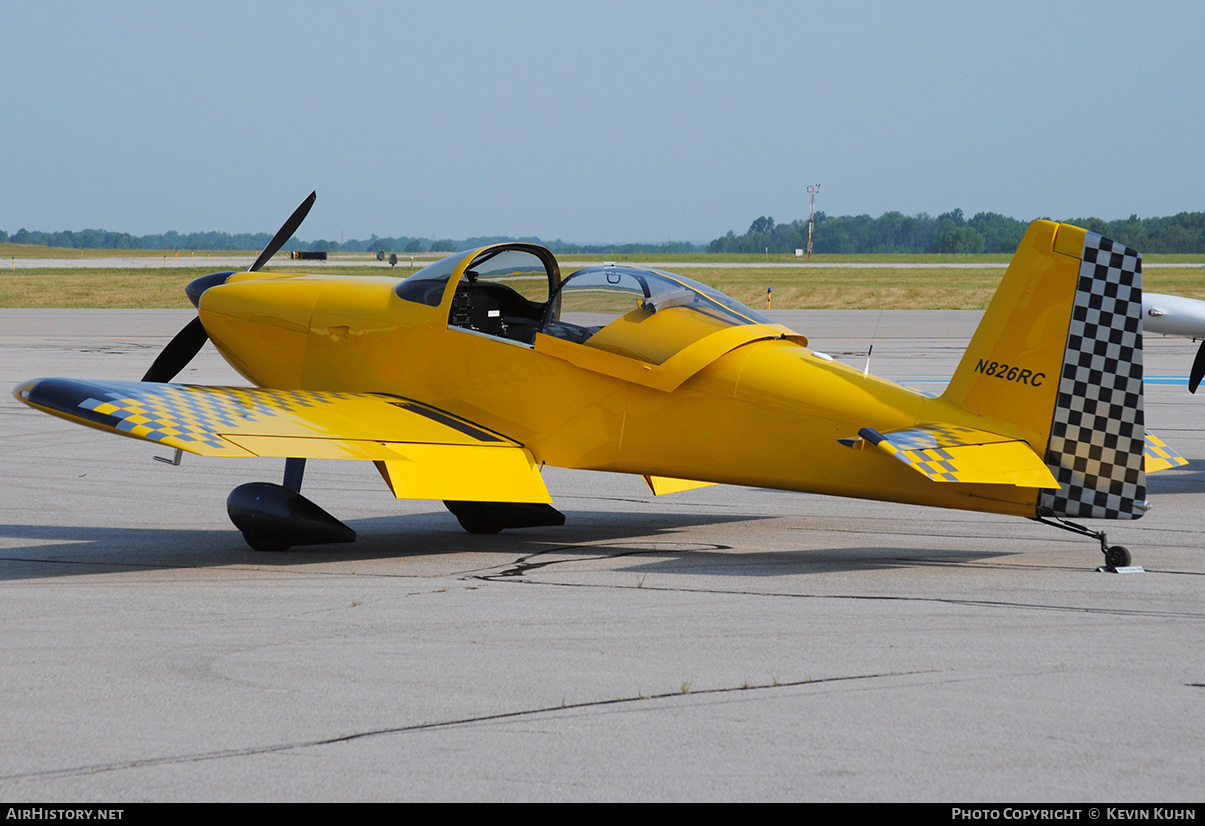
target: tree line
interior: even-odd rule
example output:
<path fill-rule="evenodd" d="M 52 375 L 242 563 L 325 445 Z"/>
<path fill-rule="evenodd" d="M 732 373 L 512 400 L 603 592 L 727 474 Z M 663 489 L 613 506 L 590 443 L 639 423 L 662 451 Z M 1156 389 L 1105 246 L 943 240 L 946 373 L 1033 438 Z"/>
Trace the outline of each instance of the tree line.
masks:
<path fill-rule="evenodd" d="M 374 234 L 368 239 L 352 239 L 341 242 L 323 239 L 306 242 L 294 237 L 281 248 L 286 251 L 366 252 L 373 253 L 378 251 L 404 253 L 449 252 L 505 242 L 526 242 L 544 245 L 556 253 L 617 254 L 653 253 L 668 254 L 705 251 L 706 245 L 684 242 L 668 242 L 656 244 L 576 244 L 560 240 L 544 241 L 537 237 L 480 236 L 463 239 L 431 239 L 405 236 L 395 237 L 380 237 Z M 8 243 L 76 249 L 155 250 L 253 250 L 266 248 L 272 236 L 268 233 L 233 234 L 215 231 L 182 234 L 175 231 L 141 236 L 98 229 L 50 232 L 32 231 L 22 228 L 11 235 L 0 229 L 0 243 Z"/>
<path fill-rule="evenodd" d="M 876 218 L 866 215 L 832 217 L 817 211 L 812 249 L 818 254 L 913 253 L 950 253 L 967 254 L 1015 252 L 1029 222 L 985 211 L 967 219 L 960 208 L 934 217 L 925 212 L 910 216 L 893 210 Z M 346 240 L 342 242 L 320 239 L 308 242 L 293 238 L 282 248 L 287 251 L 378 252 L 416 253 L 453 251 L 496 243 L 520 241 L 540 244 L 557 253 L 611 254 L 746 253 L 789 253 L 807 246 L 807 220 L 801 219 L 777 225 L 772 217 L 760 216 L 742 236 L 731 231 L 707 244 L 668 241 L 663 243 L 582 244 L 542 240 L 536 237 L 482 236 L 459 239 L 433 239 L 405 236 Z M 202 250 L 253 250 L 265 248 L 272 236 L 268 233 L 170 232 L 140 236 L 98 229 L 51 232 L 21 230 L 11 235 L 0 229 L 0 242 L 83 249 Z M 1065 220 L 1147 253 L 1205 254 L 1205 212 L 1186 212 L 1171 216 L 1139 219 L 1136 215 L 1113 221 L 1091 218 L 1070 218 Z"/>
<path fill-rule="evenodd" d="M 816 212 L 812 251 L 818 254 L 883 253 L 1014 253 L 1030 222 L 983 211 L 967 220 L 960 208 L 934 217 L 926 213 L 908 216 L 898 212 L 888 212 L 876 218 L 867 215 L 831 217 L 822 212 Z M 1205 253 L 1205 212 L 1185 212 L 1172 216 L 1140 219 L 1136 215 L 1113 221 L 1091 218 L 1068 218 L 1064 222 L 1085 228 L 1145 253 Z M 710 253 L 788 253 L 807 247 L 808 221 L 800 219 L 787 224 L 775 224 L 772 217 L 760 216 L 742 236 L 731 231 L 707 245 Z"/>

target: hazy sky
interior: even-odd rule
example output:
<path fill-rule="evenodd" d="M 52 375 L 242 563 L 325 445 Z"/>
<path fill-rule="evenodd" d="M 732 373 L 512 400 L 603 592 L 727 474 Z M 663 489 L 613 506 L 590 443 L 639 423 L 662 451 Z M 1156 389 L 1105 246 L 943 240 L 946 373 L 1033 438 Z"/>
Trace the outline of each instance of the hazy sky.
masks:
<path fill-rule="evenodd" d="M 0 2 L 1 230 L 111 229 L 139 235 L 167 231 L 272 232 L 312 188 L 320 198 L 298 237 L 530 235 L 576 242 L 708 240 L 767 214 L 782 222 L 807 215 L 807 184 L 822 184 L 817 206 L 832 215 L 993 210 L 1016 218 L 1150 215 L 1205 210 L 1205 3 L 1197 2 L 657 2 L 249 2 Z"/>

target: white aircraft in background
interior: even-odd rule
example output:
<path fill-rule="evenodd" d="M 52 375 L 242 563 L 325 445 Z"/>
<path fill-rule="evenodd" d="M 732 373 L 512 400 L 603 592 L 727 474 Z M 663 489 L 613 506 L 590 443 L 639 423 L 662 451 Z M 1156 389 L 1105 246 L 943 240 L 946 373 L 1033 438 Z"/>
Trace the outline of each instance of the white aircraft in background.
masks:
<path fill-rule="evenodd" d="M 1188 387 L 1191 393 L 1195 393 L 1205 374 L 1205 301 L 1176 296 L 1144 292 L 1142 300 L 1144 333 L 1187 337 L 1203 341 L 1191 368 Z"/>

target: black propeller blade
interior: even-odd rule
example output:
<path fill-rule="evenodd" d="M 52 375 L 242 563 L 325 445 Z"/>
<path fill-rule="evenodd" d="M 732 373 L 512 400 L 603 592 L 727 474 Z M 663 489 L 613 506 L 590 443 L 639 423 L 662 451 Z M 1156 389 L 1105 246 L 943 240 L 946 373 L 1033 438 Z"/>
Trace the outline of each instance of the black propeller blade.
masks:
<path fill-rule="evenodd" d="M 209 338 L 198 316 L 181 329 L 158 356 L 141 380 L 148 382 L 169 382 L 188 364 Z"/>
<path fill-rule="evenodd" d="M 257 272 L 289 240 L 308 214 L 316 199 L 316 189 L 304 200 L 285 223 L 281 227 L 247 272 Z"/>
<path fill-rule="evenodd" d="M 1191 368 L 1189 380 L 1189 387 L 1190 393 L 1195 393 L 1202 380 L 1205 375 L 1205 340 L 1203 340 Z"/>
<path fill-rule="evenodd" d="M 151 382 L 170 382 L 192 360 L 209 338 L 198 316 L 180 330 L 159 355 L 141 380 Z M 292 236 L 308 214 L 316 199 L 316 191 L 313 191 L 299 206 L 278 231 L 247 272 L 258 272 Z M 193 305 L 198 307 L 201 294 L 210 287 L 224 283 L 233 272 L 212 273 L 194 280 L 186 288 L 186 292 Z"/>

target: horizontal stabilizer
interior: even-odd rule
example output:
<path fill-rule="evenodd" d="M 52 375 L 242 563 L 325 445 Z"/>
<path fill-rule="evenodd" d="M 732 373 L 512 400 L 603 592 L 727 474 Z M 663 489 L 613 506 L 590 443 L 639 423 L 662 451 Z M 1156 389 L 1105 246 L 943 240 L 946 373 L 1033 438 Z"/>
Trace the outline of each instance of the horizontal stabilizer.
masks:
<path fill-rule="evenodd" d="M 1147 474 L 1171 468 L 1184 466 L 1188 464 L 1188 460 L 1169 447 L 1158 437 L 1146 430 L 1145 435 L 1144 460 L 1144 470 Z"/>
<path fill-rule="evenodd" d="M 913 427 L 882 433 L 865 427 L 858 433 L 865 442 L 879 449 L 935 482 L 990 484 L 1004 484 L 1030 488 L 1055 488 L 1058 483 L 1045 464 L 1027 443 L 985 431 L 942 423 L 924 423 Z"/>

